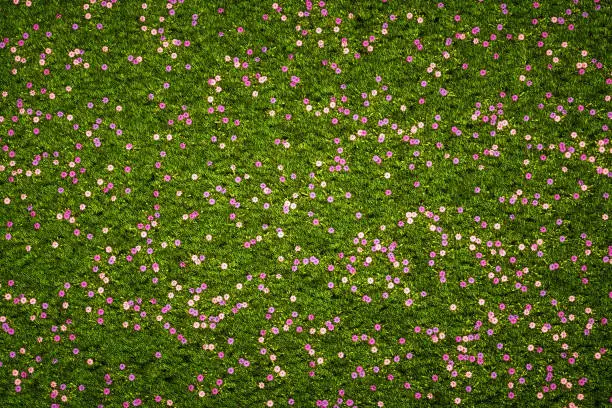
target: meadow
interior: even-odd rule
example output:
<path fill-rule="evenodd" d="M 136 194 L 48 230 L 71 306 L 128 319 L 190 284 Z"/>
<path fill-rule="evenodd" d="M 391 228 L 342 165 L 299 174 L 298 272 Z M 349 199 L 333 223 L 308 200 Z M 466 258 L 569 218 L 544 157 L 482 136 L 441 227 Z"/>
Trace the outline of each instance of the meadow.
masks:
<path fill-rule="evenodd" d="M 612 313 L 610 200 L 612 69 L 610 65 L 612 6 L 607 0 L 494 1 L 348 0 L 258 2 L 233 0 L 0 0 L 0 407 L 354 407 L 597 407 L 612 404 L 611 334 L 608 319 Z"/>

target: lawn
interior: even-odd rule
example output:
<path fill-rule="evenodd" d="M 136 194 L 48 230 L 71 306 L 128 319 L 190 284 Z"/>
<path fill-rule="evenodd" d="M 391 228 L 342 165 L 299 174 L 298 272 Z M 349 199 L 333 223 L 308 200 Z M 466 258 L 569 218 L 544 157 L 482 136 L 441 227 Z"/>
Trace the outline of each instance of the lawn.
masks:
<path fill-rule="evenodd" d="M 77 407 L 421 407 L 597 407 L 612 404 L 611 330 L 612 272 L 611 183 L 612 70 L 610 56 L 612 5 L 605 0 L 495 2 L 488 0 L 343 0 L 270 2 L 221 0 L 0 0 L 0 408 Z"/>

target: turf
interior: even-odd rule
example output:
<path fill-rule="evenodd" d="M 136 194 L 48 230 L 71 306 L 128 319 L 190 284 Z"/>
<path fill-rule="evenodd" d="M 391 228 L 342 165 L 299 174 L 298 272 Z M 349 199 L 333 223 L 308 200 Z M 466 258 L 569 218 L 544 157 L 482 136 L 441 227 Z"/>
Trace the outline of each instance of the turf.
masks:
<path fill-rule="evenodd" d="M 612 236 L 609 224 L 611 88 L 610 46 L 612 13 L 609 1 L 589 0 L 528 2 L 356 0 L 263 2 L 185 0 L 125 1 L 1 0 L 0 11 L 0 407 L 371 407 L 454 406 L 597 407 L 612 403 L 612 366 L 609 362 Z"/>

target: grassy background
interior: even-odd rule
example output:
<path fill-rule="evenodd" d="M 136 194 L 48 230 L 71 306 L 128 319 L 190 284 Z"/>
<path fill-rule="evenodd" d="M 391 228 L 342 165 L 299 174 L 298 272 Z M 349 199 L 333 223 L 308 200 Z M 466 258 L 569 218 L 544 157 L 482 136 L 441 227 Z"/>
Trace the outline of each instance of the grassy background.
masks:
<path fill-rule="evenodd" d="M 429 1 L 334 1 L 313 5 L 308 17 L 303 2 L 280 3 L 280 13 L 264 2 L 148 2 L 118 1 L 111 6 L 56 1 L 0 3 L 0 146 L 0 199 L 9 199 L 0 204 L 0 316 L 7 325 L 0 335 L 0 405 L 10 407 L 69 406 L 73 407 L 118 406 L 141 399 L 144 406 L 172 403 L 176 406 L 244 407 L 274 405 L 354 404 L 361 407 L 449 406 L 459 398 L 465 406 L 602 406 L 611 398 L 608 318 L 610 313 L 608 198 L 609 139 L 609 3 L 548 1 L 536 7 L 525 2 L 503 6 L 494 2 L 456 1 L 441 6 Z M 194 328 L 190 308 L 209 319 L 224 314 L 215 328 Z M 481 118 L 492 113 L 509 123 L 502 131 Z M 435 327 L 447 337 L 434 342 L 424 331 Z M 349 171 L 328 171 L 339 155 Z M 459 355 L 483 355 L 483 364 L 459 360 Z M 353 335 L 376 339 L 376 352 L 364 341 L 352 342 Z M 477 333 L 480 340 L 456 343 L 455 337 Z M 184 345 L 164 327 L 165 322 L 188 340 Z M 188 303 L 203 282 L 207 286 L 193 306 Z M 336 317 L 340 319 L 325 335 L 317 331 Z M 124 310 L 124 302 L 140 302 L 141 311 Z M 76 49 L 84 51 L 78 66 L 68 54 Z M 55 217 L 70 208 L 75 223 Z M 365 368 L 366 377 L 351 379 L 357 366 Z M 560 149 L 561 143 L 576 150 L 568 158 Z M 372 53 L 361 44 L 374 35 Z M 77 171 L 77 184 L 61 172 Z M 246 249 L 243 243 L 260 236 L 260 242 Z M 286 200 L 297 205 L 287 213 L 282 210 Z M 547 366 L 554 367 L 554 379 L 546 380 Z M 103 324 L 96 323 L 98 309 L 104 309 Z M 227 56 L 249 66 L 237 69 Z M 144 58 L 137 66 L 128 61 L 129 56 Z M 559 388 L 538 396 L 552 382 Z M 192 221 L 181 218 L 195 211 L 200 215 Z M 402 139 L 405 134 L 419 141 L 414 145 Z M 215 344 L 215 351 L 202 350 L 202 344 Z M 440 77 L 426 71 L 433 62 Z M 588 62 L 583 76 L 575 66 Z M 228 294 L 227 305 L 214 300 Z M 49 48 L 44 67 L 38 61 Z M 376 239 L 385 250 L 373 251 Z M 206 256 L 196 265 L 191 256 Z M 269 78 L 260 85 L 256 74 Z"/>

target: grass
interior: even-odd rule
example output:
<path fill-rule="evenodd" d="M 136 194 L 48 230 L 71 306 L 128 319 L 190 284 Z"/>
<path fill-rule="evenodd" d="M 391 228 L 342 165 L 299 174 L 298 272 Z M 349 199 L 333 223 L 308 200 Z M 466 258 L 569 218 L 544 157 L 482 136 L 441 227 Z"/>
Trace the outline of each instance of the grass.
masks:
<path fill-rule="evenodd" d="M 609 348 L 610 283 L 609 183 L 610 69 L 608 57 L 610 6 L 604 2 L 549 1 L 542 3 L 351 1 L 265 3 L 184 1 L 154 2 L 13 2 L 0 3 L 0 323 L 0 407 L 201 406 L 205 407 L 312 406 L 488 406 L 597 407 L 611 403 Z"/>

